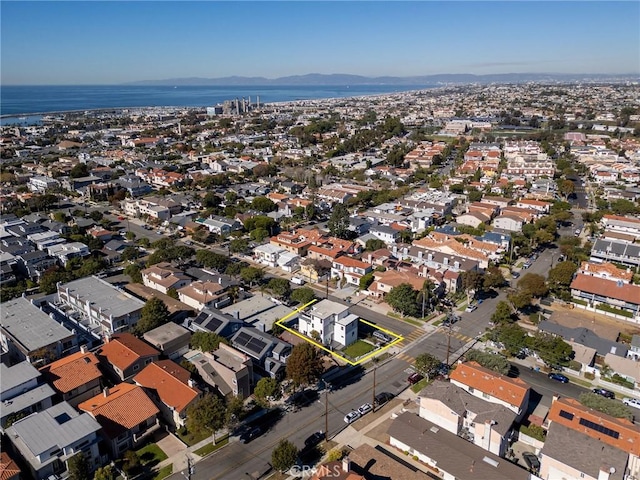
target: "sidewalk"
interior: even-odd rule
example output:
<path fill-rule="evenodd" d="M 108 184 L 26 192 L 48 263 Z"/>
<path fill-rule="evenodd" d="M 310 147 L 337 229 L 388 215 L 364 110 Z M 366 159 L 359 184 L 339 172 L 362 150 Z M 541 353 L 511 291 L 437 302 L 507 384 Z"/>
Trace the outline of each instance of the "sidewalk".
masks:
<path fill-rule="evenodd" d="M 199 461 L 202 457 L 194 453 L 192 453 L 212 443 L 212 437 L 207 437 L 207 438 L 175 454 L 159 463 L 156 468 L 157 471 L 168 465 L 173 465 L 173 469 L 172 474 L 178 473 L 183 470 L 187 470 L 187 456 L 190 458 L 192 465 Z M 216 432 L 216 438 L 219 442 L 227 433 L 226 429 Z"/>

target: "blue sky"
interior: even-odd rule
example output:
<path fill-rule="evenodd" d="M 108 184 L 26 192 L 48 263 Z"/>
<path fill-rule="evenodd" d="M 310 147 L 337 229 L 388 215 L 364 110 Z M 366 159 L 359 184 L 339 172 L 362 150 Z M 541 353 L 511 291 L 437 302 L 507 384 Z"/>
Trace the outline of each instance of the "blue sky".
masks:
<path fill-rule="evenodd" d="M 404 76 L 446 73 L 469 73 L 478 74 L 532 72 L 559 73 L 640 73 L 640 1 L 568 2 L 474 1 L 282 2 L 183 2 L 171 1 L 115 2 L 1 1 L 0 62 L 2 84 L 104 84 L 188 77 L 261 76 L 269 78 L 310 73 L 345 73 L 372 76 Z"/>

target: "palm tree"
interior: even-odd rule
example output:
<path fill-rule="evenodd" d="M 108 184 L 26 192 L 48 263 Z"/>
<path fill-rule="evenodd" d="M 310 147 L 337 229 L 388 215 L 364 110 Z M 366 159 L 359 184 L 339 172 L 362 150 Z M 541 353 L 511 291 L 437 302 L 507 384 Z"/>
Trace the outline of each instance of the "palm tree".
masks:
<path fill-rule="evenodd" d="M 422 288 L 418 294 L 418 298 L 422 304 L 422 319 L 425 315 L 425 307 L 431 307 L 431 295 L 434 289 L 435 285 L 430 279 L 424 281 Z"/>

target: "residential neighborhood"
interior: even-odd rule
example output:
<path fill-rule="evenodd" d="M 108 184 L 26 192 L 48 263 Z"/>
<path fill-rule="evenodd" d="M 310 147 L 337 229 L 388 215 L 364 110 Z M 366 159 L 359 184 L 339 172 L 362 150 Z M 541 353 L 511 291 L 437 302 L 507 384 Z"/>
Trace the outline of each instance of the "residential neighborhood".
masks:
<path fill-rule="evenodd" d="M 640 303 L 640 90 L 635 82 L 586 84 L 475 84 L 365 97 L 268 103 L 243 99 L 207 108 L 167 107 L 80 111 L 46 115 L 34 124 L 1 126 L 0 303 L 2 479 L 157 478 L 219 479 L 258 478 L 634 480 L 640 475 Z"/>

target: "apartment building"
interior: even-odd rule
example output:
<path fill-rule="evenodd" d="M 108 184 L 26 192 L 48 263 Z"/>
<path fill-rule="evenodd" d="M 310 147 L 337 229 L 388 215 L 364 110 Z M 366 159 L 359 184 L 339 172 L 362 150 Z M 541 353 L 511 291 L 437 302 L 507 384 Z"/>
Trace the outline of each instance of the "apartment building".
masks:
<path fill-rule="evenodd" d="M 341 304 L 324 299 L 313 305 L 306 311 L 300 314 L 298 328 L 301 333 L 311 338 L 315 338 L 323 344 L 327 345 L 338 344 L 341 348 L 349 345 L 357 340 L 358 324 L 358 316 L 349 312 L 349 308 Z"/>

